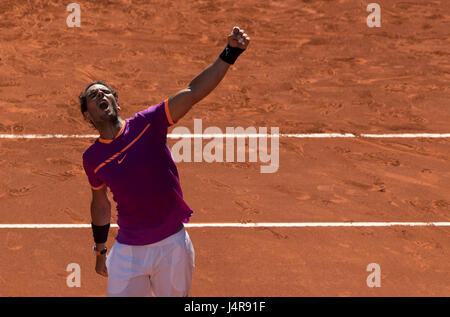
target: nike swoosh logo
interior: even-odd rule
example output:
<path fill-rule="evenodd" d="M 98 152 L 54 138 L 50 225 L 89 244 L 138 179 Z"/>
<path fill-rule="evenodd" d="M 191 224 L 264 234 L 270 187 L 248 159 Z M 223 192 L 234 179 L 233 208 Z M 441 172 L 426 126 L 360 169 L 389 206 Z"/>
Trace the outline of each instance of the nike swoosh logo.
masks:
<path fill-rule="evenodd" d="M 118 160 L 118 164 L 121 164 L 127 155 L 128 154 L 125 154 L 122 159 Z"/>

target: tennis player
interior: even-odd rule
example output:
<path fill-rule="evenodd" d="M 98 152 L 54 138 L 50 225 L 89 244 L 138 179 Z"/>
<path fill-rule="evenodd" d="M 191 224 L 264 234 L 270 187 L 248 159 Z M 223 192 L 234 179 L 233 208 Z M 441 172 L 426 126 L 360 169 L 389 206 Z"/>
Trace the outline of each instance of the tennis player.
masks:
<path fill-rule="evenodd" d="M 207 96 L 221 81 L 229 68 L 249 45 L 250 39 L 242 29 L 234 27 L 227 40 L 227 45 L 216 61 L 205 69 L 190 82 L 189 86 L 162 102 L 137 113 L 132 117 L 124 120 L 119 115 L 120 107 L 116 91 L 102 80 L 88 84 L 79 97 L 82 113 L 86 121 L 91 123 L 101 136 L 83 153 L 83 165 L 92 190 L 91 213 L 93 235 L 95 244 L 96 262 L 95 269 L 98 274 L 108 277 L 107 295 L 124 297 L 133 296 L 189 296 L 194 267 L 194 250 L 189 236 L 184 227 L 193 212 L 183 199 L 177 170 L 167 143 L 168 128 L 179 120 L 190 110 L 192 106 Z M 111 219 L 111 205 L 107 193 L 109 187 L 117 206 L 119 231 L 114 244 L 108 255 L 106 245 Z"/>

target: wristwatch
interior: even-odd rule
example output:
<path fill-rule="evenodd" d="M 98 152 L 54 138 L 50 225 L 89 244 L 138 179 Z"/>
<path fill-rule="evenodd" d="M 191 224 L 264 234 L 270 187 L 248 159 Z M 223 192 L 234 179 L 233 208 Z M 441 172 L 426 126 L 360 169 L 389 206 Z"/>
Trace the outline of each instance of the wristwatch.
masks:
<path fill-rule="evenodd" d="M 95 255 L 102 255 L 106 254 L 107 250 L 107 248 L 105 245 L 104 249 L 100 250 L 97 250 L 97 248 L 94 244 L 93 250 Z"/>

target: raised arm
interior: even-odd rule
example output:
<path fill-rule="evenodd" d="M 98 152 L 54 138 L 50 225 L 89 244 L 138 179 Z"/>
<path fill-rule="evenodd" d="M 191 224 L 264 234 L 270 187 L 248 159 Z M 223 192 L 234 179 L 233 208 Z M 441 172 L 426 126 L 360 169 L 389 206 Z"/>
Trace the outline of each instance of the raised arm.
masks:
<path fill-rule="evenodd" d="M 191 108 L 195 104 L 207 96 L 210 92 L 216 88 L 225 75 L 230 65 L 234 63 L 235 58 L 249 46 L 250 39 L 244 31 L 235 26 L 228 38 L 227 47 L 217 60 L 206 68 L 191 81 L 187 88 L 180 91 L 168 99 L 168 105 L 171 117 L 175 122 L 182 118 Z"/>

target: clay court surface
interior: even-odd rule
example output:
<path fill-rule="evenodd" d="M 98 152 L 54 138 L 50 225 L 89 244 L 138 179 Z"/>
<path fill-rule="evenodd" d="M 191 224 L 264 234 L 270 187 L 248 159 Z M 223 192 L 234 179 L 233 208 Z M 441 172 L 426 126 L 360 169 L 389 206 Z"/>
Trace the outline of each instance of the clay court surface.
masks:
<path fill-rule="evenodd" d="M 37 1 L 4 1 L 0 2 L 0 134 L 97 134 L 81 117 L 77 96 L 87 83 L 101 78 L 118 90 L 123 119 L 184 89 L 192 78 L 218 57 L 226 42 L 226 37 L 234 25 L 241 26 L 252 39 L 248 50 L 242 55 L 216 90 L 192 109 L 176 126 L 193 127 L 193 118 L 202 118 L 204 127 L 279 127 L 281 133 L 374 133 L 449 133 L 450 59 L 449 49 L 450 1 L 377 1 L 381 6 L 382 28 L 369 28 L 366 23 L 368 1 L 353 0 L 327 1 L 218 1 L 76 1 L 81 7 L 81 28 L 67 28 L 66 2 Z M 186 200 L 195 212 L 190 223 L 331 222 L 448 222 L 450 209 L 450 138 L 286 138 L 280 137 L 279 171 L 272 174 L 260 174 L 261 162 L 177 163 Z M 428 226 L 420 227 L 398 226 L 394 227 L 246 228 L 187 228 L 196 250 L 196 265 L 191 296 L 450 296 L 449 227 Z M 94 138 L 0 139 L 0 224 L 89 224 L 91 191 L 82 166 L 81 155 Z M 0 296 L 106 296 L 106 280 L 95 272 L 91 229 L 4 229 L 0 229 Z M 81 267 L 81 288 L 66 287 L 66 265 L 77 262 Z M 381 268 L 381 288 L 369 288 L 366 283 L 368 263 L 378 263 Z M 112 229 L 107 245 L 111 247 L 118 229 Z"/>

